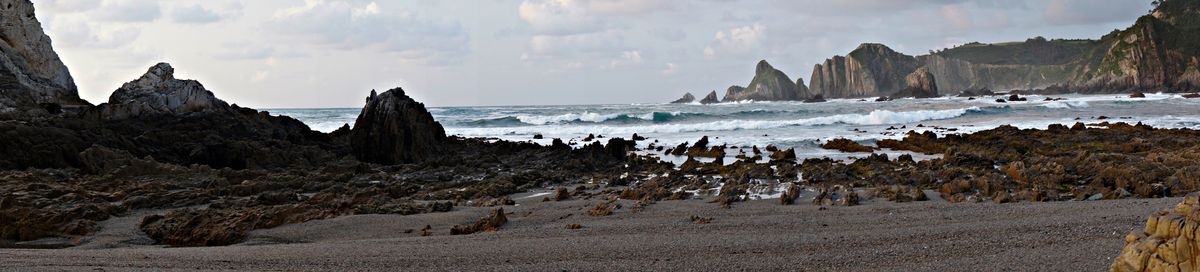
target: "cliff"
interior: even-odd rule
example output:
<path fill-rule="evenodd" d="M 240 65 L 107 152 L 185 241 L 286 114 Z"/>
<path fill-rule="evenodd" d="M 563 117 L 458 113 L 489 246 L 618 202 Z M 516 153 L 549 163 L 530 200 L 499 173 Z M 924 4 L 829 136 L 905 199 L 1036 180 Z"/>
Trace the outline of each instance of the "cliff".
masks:
<path fill-rule="evenodd" d="M 794 82 L 783 72 L 773 67 L 766 60 L 761 60 L 756 66 L 756 71 L 755 76 L 747 87 L 743 88 L 737 87 L 728 89 L 722 101 L 727 102 L 751 100 L 760 101 L 793 101 L 802 100 L 812 96 L 807 92 L 807 87 L 801 88 Z"/>
<path fill-rule="evenodd" d="M 50 38 L 44 33 L 40 23 L 34 16 L 34 6 L 30 0 L 0 0 L 0 8 L 4 8 L 0 15 L 0 42 L 0 70 L 0 113 L 23 111 L 38 104 L 54 104 L 70 106 L 90 104 L 79 98 L 77 88 L 69 72 L 53 49 Z"/>
<path fill-rule="evenodd" d="M 917 69 L 920 65 L 919 61 L 914 57 L 898 53 L 884 45 L 867 43 L 861 45 L 844 57 L 838 56 L 828 59 L 822 64 L 818 64 L 814 67 L 812 77 L 810 81 L 813 93 L 822 95 L 827 98 L 846 98 L 884 96 L 888 96 L 903 89 L 905 85 L 904 78 Z"/>

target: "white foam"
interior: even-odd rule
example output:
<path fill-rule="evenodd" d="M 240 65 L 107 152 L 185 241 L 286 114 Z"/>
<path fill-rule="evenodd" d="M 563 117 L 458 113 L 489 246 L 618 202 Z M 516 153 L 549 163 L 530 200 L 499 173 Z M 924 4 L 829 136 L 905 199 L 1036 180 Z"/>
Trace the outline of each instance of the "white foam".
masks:
<path fill-rule="evenodd" d="M 1085 101 L 1054 101 L 1041 105 L 1044 107 L 1054 109 L 1062 109 L 1081 108 L 1085 108 L 1091 106 Z"/>
<path fill-rule="evenodd" d="M 531 135 L 535 133 L 542 133 L 554 135 L 571 135 L 597 133 L 605 135 L 629 135 L 635 133 L 645 134 L 656 133 L 669 133 L 721 131 L 758 130 L 797 126 L 814 126 L 839 124 L 860 125 L 880 125 L 907 124 L 931 120 L 939 120 L 955 118 L 964 115 L 969 112 L 982 110 L 977 107 L 941 110 L 925 110 L 901 112 L 897 112 L 886 110 L 875 110 L 867 114 L 845 114 L 801 119 L 791 120 L 727 120 L 699 123 L 644 125 L 628 126 L 542 126 L 491 128 L 447 128 L 448 133 L 471 137 L 480 136 L 509 135 Z"/>

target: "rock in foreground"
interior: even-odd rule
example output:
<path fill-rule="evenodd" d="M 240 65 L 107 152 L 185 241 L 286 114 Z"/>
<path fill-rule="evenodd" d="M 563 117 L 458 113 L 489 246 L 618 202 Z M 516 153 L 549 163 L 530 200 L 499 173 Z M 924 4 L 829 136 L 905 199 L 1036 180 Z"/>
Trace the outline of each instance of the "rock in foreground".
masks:
<path fill-rule="evenodd" d="M 1196 240 L 1196 231 L 1200 224 L 1200 194 L 1194 192 L 1185 197 L 1184 201 L 1171 210 L 1162 211 L 1149 217 L 1143 230 L 1134 230 L 1125 237 L 1125 246 L 1110 269 L 1115 272 L 1142 271 L 1196 271 L 1198 262 L 1200 262 L 1200 244 Z"/>
<path fill-rule="evenodd" d="M 394 164 L 422 162 L 435 157 L 446 138 L 443 127 L 433 119 L 432 115 L 425 109 L 424 105 L 407 96 L 401 88 L 396 88 L 377 95 L 373 90 L 351 131 L 351 144 L 355 157 L 362 161 L 383 164 Z"/>

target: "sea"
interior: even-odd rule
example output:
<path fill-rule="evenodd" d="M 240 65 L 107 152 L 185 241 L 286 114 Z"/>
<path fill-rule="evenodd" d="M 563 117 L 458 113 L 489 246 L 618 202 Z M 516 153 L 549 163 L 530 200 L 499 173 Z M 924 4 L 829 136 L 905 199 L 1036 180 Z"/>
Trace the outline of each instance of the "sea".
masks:
<path fill-rule="evenodd" d="M 847 138 L 866 144 L 882 139 L 900 139 L 906 132 L 967 133 L 1008 125 L 1024 128 L 1045 128 L 1051 124 L 1114 122 L 1141 123 L 1161 128 L 1181 128 L 1200 129 L 1200 99 L 1187 99 L 1178 94 L 1157 93 L 1131 99 L 1127 94 L 1026 96 L 1027 101 L 996 102 L 1007 95 L 976 98 L 947 97 L 927 99 L 901 99 L 877 103 L 874 98 L 856 99 L 835 99 L 821 103 L 781 102 L 743 102 L 702 105 L 661 103 L 590 105 L 434 107 L 428 109 L 449 135 L 549 144 L 555 138 L 581 145 L 587 135 L 594 135 L 602 141 L 615 137 L 629 138 L 635 133 L 648 139 L 638 143 L 642 149 L 651 145 L 670 147 L 708 136 L 711 143 L 742 147 L 772 145 L 783 148 L 795 148 L 800 157 L 839 156 L 840 152 L 818 148 L 820 144 L 835 138 Z M 271 114 L 288 116 L 298 119 L 317 131 L 330 132 L 345 124 L 352 126 L 361 108 L 328 108 L 324 109 L 268 109 Z"/>

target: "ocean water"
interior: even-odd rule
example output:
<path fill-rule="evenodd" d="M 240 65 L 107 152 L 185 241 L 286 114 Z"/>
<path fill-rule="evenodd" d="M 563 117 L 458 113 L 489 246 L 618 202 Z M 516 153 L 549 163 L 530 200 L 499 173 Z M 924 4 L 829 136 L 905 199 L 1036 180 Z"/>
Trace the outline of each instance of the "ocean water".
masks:
<path fill-rule="evenodd" d="M 578 143 L 589 134 L 628 138 L 634 133 L 649 138 L 640 145 L 673 146 L 683 142 L 692 142 L 707 135 L 713 144 L 795 147 L 801 157 L 818 157 L 838 153 L 818 148 L 819 144 L 835 138 L 846 138 L 868 143 L 881 139 L 899 139 L 909 130 L 920 132 L 929 130 L 941 134 L 974 132 L 1008 124 L 1022 128 L 1045 128 L 1051 124 L 1095 123 L 1098 116 L 1108 116 L 1110 122 L 1140 122 L 1158 127 L 1200 129 L 1200 99 L 1186 99 L 1177 94 L 1148 94 L 1146 98 L 1132 99 L 1125 95 L 1054 95 L 1060 101 L 1044 101 L 1047 96 L 1030 95 L 1025 102 L 997 103 L 998 96 L 969 100 L 965 98 L 903 99 L 879 103 L 872 99 L 837 99 L 822 103 L 776 102 L 747 102 L 706 105 L 694 104 L 652 104 L 527 106 L 434 107 L 429 110 L 451 135 L 494 138 L 517 141 L 530 141 L 547 144 L 555 138 Z M 307 124 L 315 130 L 329 132 L 345 124 L 352 125 L 361 109 L 271 109 L 271 114 L 291 116 Z M 542 134 L 545 139 L 533 140 L 535 134 Z"/>

